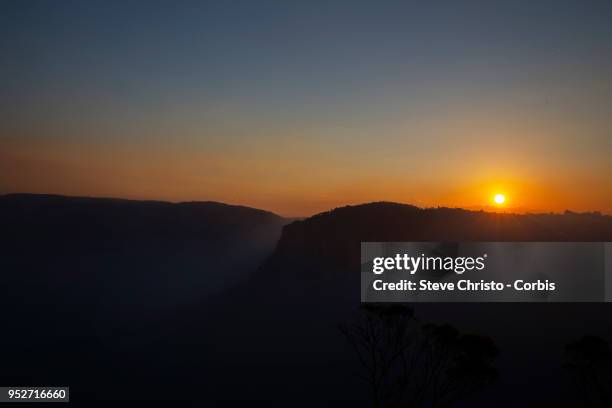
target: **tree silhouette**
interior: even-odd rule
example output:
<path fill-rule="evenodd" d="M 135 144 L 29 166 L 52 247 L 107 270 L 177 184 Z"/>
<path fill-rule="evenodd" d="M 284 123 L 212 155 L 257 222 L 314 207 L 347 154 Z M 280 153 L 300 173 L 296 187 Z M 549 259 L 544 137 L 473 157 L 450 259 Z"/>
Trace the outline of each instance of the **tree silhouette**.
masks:
<path fill-rule="evenodd" d="M 461 334 L 453 327 L 446 325 L 422 325 L 414 316 L 412 309 L 401 305 L 385 305 L 378 304 L 364 306 L 356 321 L 349 326 L 340 326 L 340 329 L 356 353 L 361 367 L 359 376 L 369 384 L 375 407 L 448 407 L 463 397 L 482 388 L 497 378 L 497 371 L 492 364 L 499 352 L 492 340 L 483 336 Z"/>
<path fill-rule="evenodd" d="M 608 407 L 612 406 L 612 390 L 610 386 L 612 385 L 612 353 L 609 343 L 605 340 L 601 338 L 593 336 L 585 336 L 577 341 L 569 344 L 565 348 L 565 359 L 564 366 L 571 374 L 583 400 L 586 407 Z"/>

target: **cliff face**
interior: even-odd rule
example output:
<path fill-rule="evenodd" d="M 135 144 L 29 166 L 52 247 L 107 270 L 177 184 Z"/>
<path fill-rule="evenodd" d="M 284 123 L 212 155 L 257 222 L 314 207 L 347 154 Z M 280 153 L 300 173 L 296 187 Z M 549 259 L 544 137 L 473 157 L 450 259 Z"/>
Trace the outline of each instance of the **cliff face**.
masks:
<path fill-rule="evenodd" d="M 380 202 L 361 205 L 343 207 L 286 225 L 273 255 L 260 267 L 260 274 L 269 276 L 274 273 L 286 272 L 290 269 L 303 274 L 311 273 L 316 275 L 324 269 L 358 271 L 360 259 L 360 242 L 421 241 L 562 241 L 570 242 L 589 241 L 612 241 L 612 217 L 595 214 L 579 214 L 567 212 L 563 214 L 506 214 L 445 208 L 421 209 L 413 206 L 394 203 Z"/>

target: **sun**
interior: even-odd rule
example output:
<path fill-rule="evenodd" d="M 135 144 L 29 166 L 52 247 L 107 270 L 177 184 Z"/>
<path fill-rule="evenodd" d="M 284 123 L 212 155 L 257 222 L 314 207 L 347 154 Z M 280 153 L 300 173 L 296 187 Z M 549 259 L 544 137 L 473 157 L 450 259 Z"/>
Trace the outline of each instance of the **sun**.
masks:
<path fill-rule="evenodd" d="M 505 195 L 500 193 L 498 193 L 493 197 L 493 201 L 498 205 L 502 205 L 505 203 L 506 199 Z"/>

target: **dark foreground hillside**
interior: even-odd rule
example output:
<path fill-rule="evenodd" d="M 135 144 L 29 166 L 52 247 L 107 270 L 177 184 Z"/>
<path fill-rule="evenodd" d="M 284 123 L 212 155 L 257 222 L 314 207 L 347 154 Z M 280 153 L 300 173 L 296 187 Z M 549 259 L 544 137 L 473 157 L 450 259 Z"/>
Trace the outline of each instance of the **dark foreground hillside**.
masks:
<path fill-rule="evenodd" d="M 612 217 L 590 214 L 540 215 L 505 215 L 449 209 L 423 209 L 392 203 L 377 203 L 341 208 L 286 225 L 272 254 L 263 258 L 284 220 L 266 212 L 211 203 L 180 204 L 16 196 L 0 199 L 2 222 L 11 225 L 3 239 L 3 314 L 10 327 L 2 342 L 14 351 L 1 368 L 3 383 L 70 385 L 75 406 L 108 406 L 123 401 L 150 406 L 157 400 L 182 406 L 242 406 L 259 402 L 274 406 L 552 406 L 580 406 L 585 401 L 564 365 L 567 345 L 580 369 L 581 351 L 595 344 L 604 356 L 606 340 L 612 339 L 611 308 L 606 304 L 432 304 L 363 310 L 359 300 L 359 246 L 361 241 L 612 241 Z M 415 363 L 409 370 L 402 365 L 383 371 L 374 389 L 357 352 L 369 343 L 359 333 L 379 333 L 381 355 L 396 355 L 398 344 Z M 234 267 L 229 288 L 221 278 L 215 294 L 204 285 Z"/>

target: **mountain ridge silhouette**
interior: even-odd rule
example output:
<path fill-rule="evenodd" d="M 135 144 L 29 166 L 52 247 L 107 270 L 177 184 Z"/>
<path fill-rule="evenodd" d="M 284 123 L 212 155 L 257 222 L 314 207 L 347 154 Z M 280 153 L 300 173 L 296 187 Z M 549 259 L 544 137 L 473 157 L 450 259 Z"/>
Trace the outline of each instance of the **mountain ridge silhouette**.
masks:
<path fill-rule="evenodd" d="M 231 402 L 248 399 L 306 406 L 330 399 L 352 401 L 352 406 L 366 406 L 359 380 L 349 374 L 354 360 L 337 328 L 359 310 L 359 250 L 361 241 L 540 240 L 612 240 L 612 217 L 592 214 L 518 215 L 444 208 L 426 209 L 399 203 L 379 202 L 342 207 L 291 222 L 266 211 L 222 204 L 183 203 L 30 195 L 0 196 L 1 244 L 5 288 L 0 306 L 8 328 L 0 344 L 14 351 L 3 363 L 4 383 L 66 383 L 75 388 L 75 399 L 87 392 L 104 407 L 106 402 L 136 398 L 137 393 L 156 388 L 159 398 L 174 401 L 181 398 Z M 449 322 L 463 330 L 495 336 L 503 352 L 512 355 L 502 374 L 517 379 L 544 346 L 597 329 L 608 308 L 606 304 L 532 305 L 489 304 L 486 309 L 477 304 L 419 304 L 418 315 L 431 322 Z M 213 294 L 203 290 L 216 273 L 226 286 Z M 514 338 L 518 335 L 539 336 L 525 347 Z M 114 388 L 109 394 L 95 387 L 99 381 L 110 381 Z M 51 355 L 44 354 L 42 345 L 62 352 Z M 237 270 L 232 280 L 227 272 Z M 224 269 L 231 260 L 233 269 Z M 549 365 L 555 357 L 548 353 Z M 269 384 L 277 384 L 271 394 Z M 549 380 L 548 389 L 557 385 Z M 182 303 L 188 296 L 193 302 Z"/>
<path fill-rule="evenodd" d="M 435 208 L 421 208 L 411 205 L 388 202 L 374 202 L 365 204 L 340 207 L 285 225 L 275 250 L 259 269 L 261 275 L 273 269 L 279 271 L 287 267 L 287 262 L 293 262 L 292 269 L 312 268 L 312 262 L 325 258 L 324 264 L 345 269 L 359 270 L 360 242 L 442 242 L 482 241 L 486 242 L 509 241 L 550 241 L 567 242 L 612 241 L 612 216 L 602 215 L 598 213 L 575 213 L 567 211 L 562 214 L 517 214 L 495 213 L 443 207 Z M 256 274 L 252 278 L 257 280 L 260 275 Z"/>

